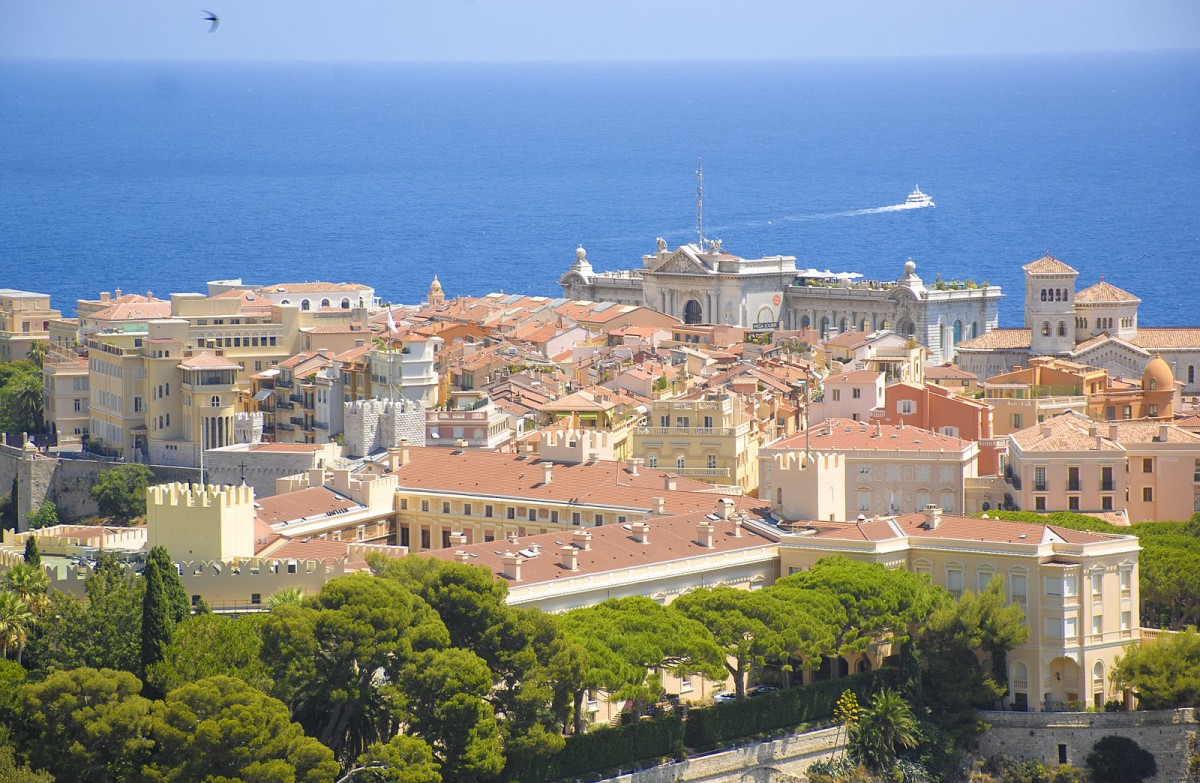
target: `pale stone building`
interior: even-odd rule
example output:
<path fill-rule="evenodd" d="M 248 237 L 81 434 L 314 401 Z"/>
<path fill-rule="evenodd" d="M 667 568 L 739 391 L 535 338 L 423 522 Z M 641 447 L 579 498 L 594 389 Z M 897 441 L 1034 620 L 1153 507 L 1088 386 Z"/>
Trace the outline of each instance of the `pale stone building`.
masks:
<path fill-rule="evenodd" d="M 387 448 L 399 446 L 403 441 L 419 447 L 425 445 L 426 429 L 425 407 L 422 403 L 404 399 L 394 401 L 373 399 L 349 402 L 344 405 L 346 455 L 353 458 L 359 458 Z"/>
<path fill-rule="evenodd" d="M 1140 327 L 1137 312 L 1139 298 L 1103 280 L 1076 292 L 1077 270 L 1048 255 L 1025 266 L 1025 327 L 1020 329 L 998 329 L 965 342 L 958 347 L 958 367 L 983 379 L 1027 365 L 1031 357 L 1054 354 L 1081 364 L 1106 369 L 1111 376 L 1138 378 L 1155 356 L 1162 356 L 1175 379 L 1183 383 L 1186 394 L 1200 393 L 1200 327 Z"/>
<path fill-rule="evenodd" d="M 668 470 L 675 474 L 719 485 L 736 485 L 749 494 L 757 490 L 759 481 L 758 454 L 762 438 L 753 418 L 743 409 L 735 393 L 703 392 L 693 396 L 655 400 L 646 415 L 645 425 L 634 430 L 633 454 L 651 468 Z"/>
<path fill-rule="evenodd" d="M 726 251 L 717 240 L 684 245 L 672 251 L 660 237 L 656 253 L 644 256 L 641 269 L 596 273 L 582 248 L 577 251 L 575 263 L 558 281 L 566 297 L 641 305 L 672 315 L 689 324 L 718 323 L 761 329 L 817 329 L 822 338 L 849 331 L 871 332 L 888 329 L 928 347 L 930 362 L 939 363 L 952 360 L 957 344 L 997 327 L 1000 287 L 963 282 L 943 283 L 928 287 L 917 277 L 913 261 L 906 262 L 903 276 L 895 282 L 853 282 L 858 274 L 838 274 L 796 269 L 796 257 L 779 255 L 747 260 Z"/>
<path fill-rule="evenodd" d="M 50 295 L 11 289 L 0 289 L 0 361 L 12 361 L 26 358 L 34 343 L 50 344 L 50 323 L 61 318 L 61 312 L 50 308 Z"/>

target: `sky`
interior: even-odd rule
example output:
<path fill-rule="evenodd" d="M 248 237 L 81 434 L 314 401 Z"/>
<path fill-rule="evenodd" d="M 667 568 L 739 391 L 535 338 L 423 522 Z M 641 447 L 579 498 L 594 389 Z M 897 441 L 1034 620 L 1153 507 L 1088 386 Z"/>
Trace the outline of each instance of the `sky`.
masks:
<path fill-rule="evenodd" d="M 1200 1 L 1179 0 L 423 0 L 0 0 L 0 57 L 245 61 L 340 61 L 689 60 L 935 56 L 1180 49 L 1200 48 Z M 222 21 L 210 35 L 202 9 L 212 10 Z"/>

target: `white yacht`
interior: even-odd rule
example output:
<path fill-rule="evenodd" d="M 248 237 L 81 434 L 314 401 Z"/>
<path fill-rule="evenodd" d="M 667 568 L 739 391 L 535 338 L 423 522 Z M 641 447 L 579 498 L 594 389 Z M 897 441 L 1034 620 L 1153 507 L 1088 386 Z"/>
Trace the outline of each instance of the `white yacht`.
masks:
<path fill-rule="evenodd" d="M 931 196 L 922 192 L 919 188 L 919 186 L 915 186 L 914 190 L 908 196 L 904 206 L 907 208 L 915 208 L 934 207 L 935 205 Z"/>

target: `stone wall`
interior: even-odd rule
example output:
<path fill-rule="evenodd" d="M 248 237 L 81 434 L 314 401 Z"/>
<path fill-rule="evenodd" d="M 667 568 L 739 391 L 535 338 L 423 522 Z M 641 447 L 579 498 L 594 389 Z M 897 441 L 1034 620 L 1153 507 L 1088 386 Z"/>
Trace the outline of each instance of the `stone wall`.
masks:
<path fill-rule="evenodd" d="M 781 739 L 750 744 L 732 750 L 717 752 L 606 779 L 615 783 L 787 783 L 803 780 L 804 773 L 813 762 L 832 758 L 834 748 L 840 746 L 838 731 L 835 727 L 806 733 L 790 735 Z M 845 737 L 843 732 L 839 738 L 843 742 Z"/>
<path fill-rule="evenodd" d="M 398 446 L 401 440 L 407 439 L 410 445 L 424 446 L 426 442 L 424 407 L 421 403 L 403 399 L 395 401 L 374 399 L 345 403 L 344 437 L 347 457 L 359 458 L 386 448 Z"/>
<path fill-rule="evenodd" d="M 0 444 L 0 496 L 9 494 L 13 479 L 17 478 L 18 506 L 18 530 L 26 530 L 28 517 L 46 500 L 54 501 L 60 519 L 64 521 L 81 519 L 98 513 L 98 507 L 89 493 L 100 473 L 122 463 L 88 459 L 66 459 L 42 453 L 31 447 L 19 448 Z M 159 483 L 199 481 L 199 471 L 191 468 L 149 465 Z"/>
<path fill-rule="evenodd" d="M 979 753 L 987 758 L 1009 757 L 1020 760 L 1035 759 L 1050 764 L 1060 763 L 1060 748 L 1065 749 L 1067 763 L 1084 767 L 1086 757 L 1098 740 L 1107 735 L 1117 735 L 1130 738 L 1154 755 L 1159 772 L 1149 783 L 1172 783 L 1185 780 L 1188 753 L 1200 732 L 1194 709 L 1188 709 L 1123 713 L 1055 713 L 981 712 L 981 719 L 992 726 L 979 740 Z"/>

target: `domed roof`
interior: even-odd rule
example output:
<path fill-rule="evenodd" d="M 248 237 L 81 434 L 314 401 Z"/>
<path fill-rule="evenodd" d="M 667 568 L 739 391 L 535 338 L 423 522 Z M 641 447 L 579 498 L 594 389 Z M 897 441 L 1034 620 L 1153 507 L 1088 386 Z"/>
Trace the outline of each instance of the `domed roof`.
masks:
<path fill-rule="evenodd" d="M 430 286 L 429 290 L 431 293 L 435 292 L 439 292 L 439 293 L 443 291 L 441 284 L 436 275 L 435 276 Z"/>
<path fill-rule="evenodd" d="M 1142 375 L 1142 390 L 1153 390 L 1173 389 L 1174 377 L 1169 365 L 1162 358 L 1158 354 L 1147 364 Z"/>

